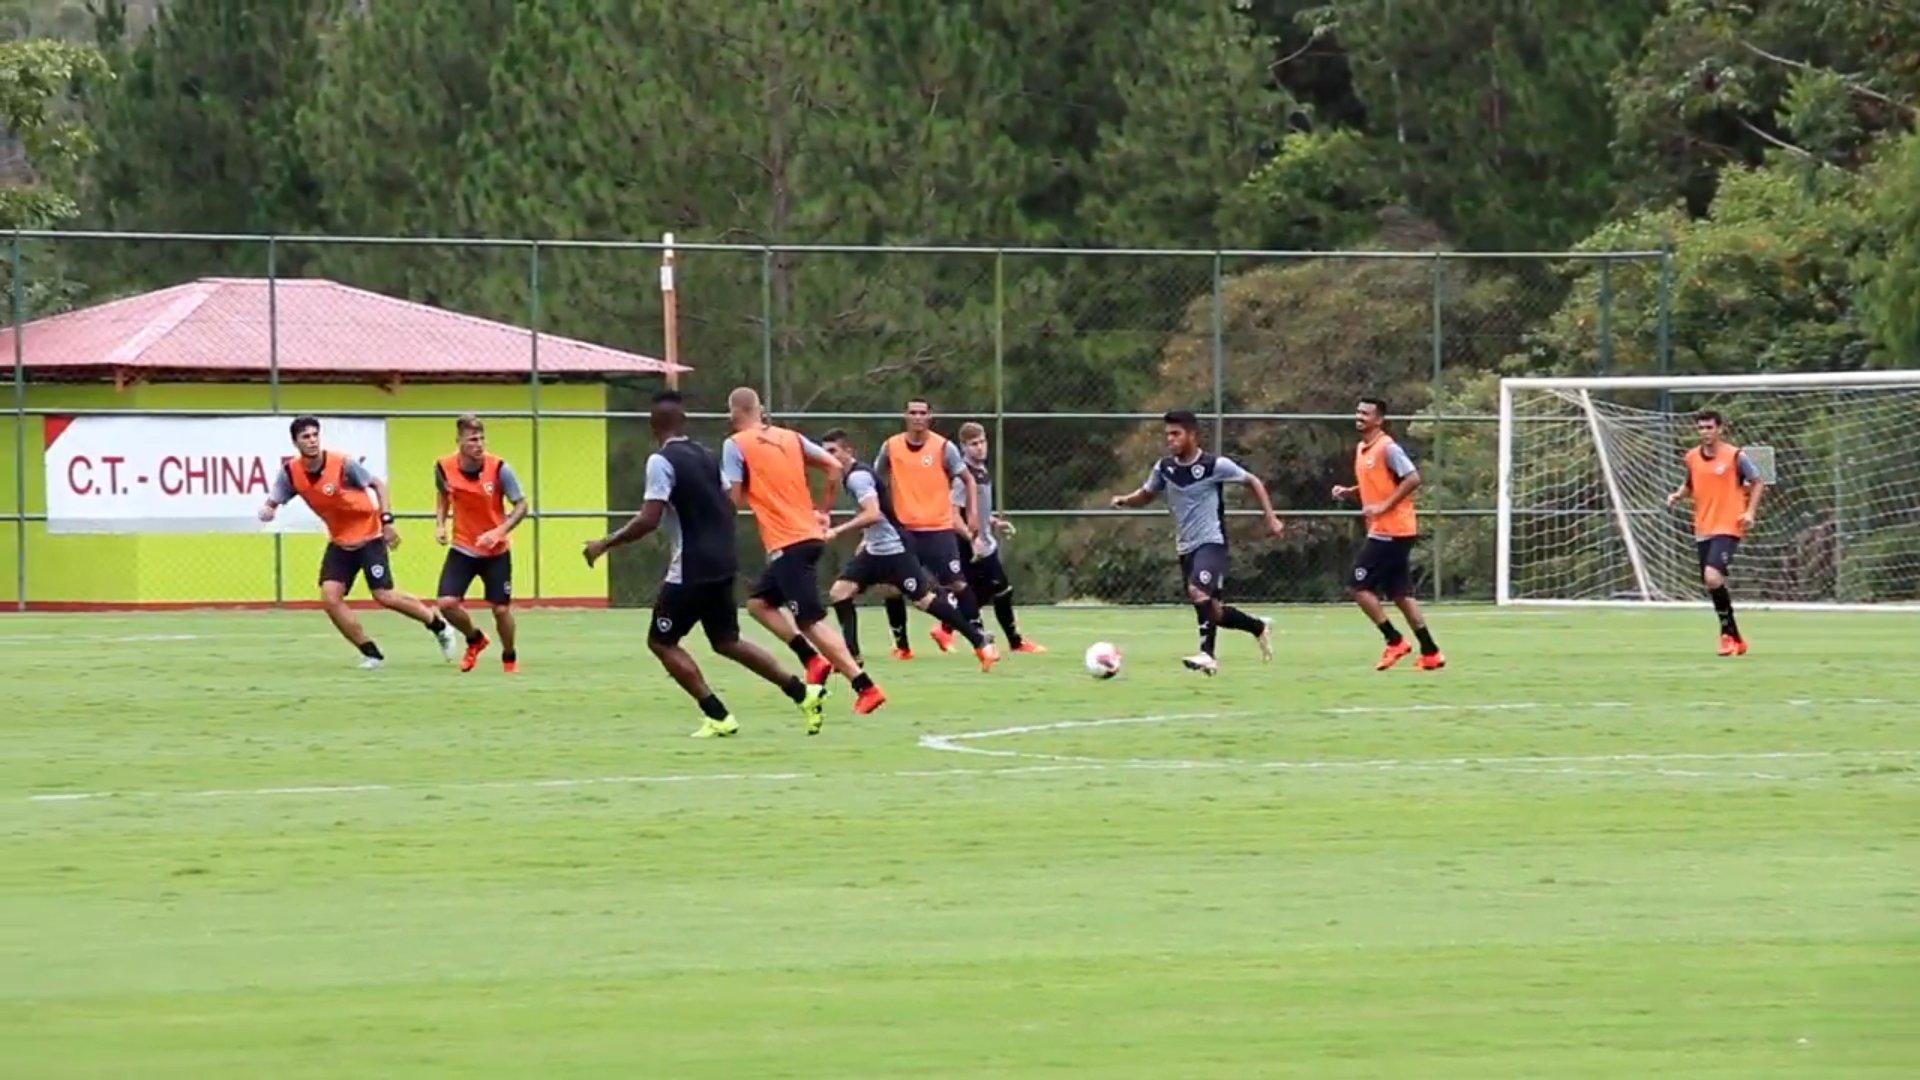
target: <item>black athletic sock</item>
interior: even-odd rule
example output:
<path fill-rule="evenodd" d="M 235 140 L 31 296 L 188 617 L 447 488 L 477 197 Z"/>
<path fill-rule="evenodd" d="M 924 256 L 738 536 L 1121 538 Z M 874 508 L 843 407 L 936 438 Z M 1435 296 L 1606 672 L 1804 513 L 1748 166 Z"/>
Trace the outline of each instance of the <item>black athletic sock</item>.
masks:
<path fill-rule="evenodd" d="M 1024 640 L 1018 629 L 1016 615 L 1012 597 L 1012 590 L 1010 589 L 993 598 L 992 603 L 997 620 L 1007 638 L 1007 643 L 1010 648 L 1017 649 L 1023 644 Z"/>
<path fill-rule="evenodd" d="M 1261 619 L 1254 617 L 1235 607 L 1224 606 L 1220 625 L 1226 629 L 1243 631 L 1258 636 L 1264 632 L 1265 624 Z"/>
<path fill-rule="evenodd" d="M 713 720 L 723 720 L 730 714 L 717 695 L 710 693 L 705 697 L 699 700 L 698 704 L 704 715 Z"/>
<path fill-rule="evenodd" d="M 364 656 L 375 659 L 384 659 L 383 654 L 374 641 L 368 640 L 357 646 Z"/>
<path fill-rule="evenodd" d="M 1193 605 L 1197 620 L 1201 652 L 1212 657 L 1216 650 L 1217 627 L 1211 617 L 1212 601 L 1205 601 Z"/>
<path fill-rule="evenodd" d="M 863 693 L 869 689 L 873 688 L 874 684 L 870 677 L 863 671 L 851 680 L 852 688 L 858 693 Z"/>
<path fill-rule="evenodd" d="M 805 683 L 797 676 L 789 676 L 780 688 L 785 695 L 792 701 L 796 703 L 802 702 L 805 697 Z"/>
<path fill-rule="evenodd" d="M 838 618 L 842 635 L 853 658 L 858 662 L 862 655 L 858 633 L 858 616 L 855 602 L 851 599 L 834 602 L 833 607 Z"/>
<path fill-rule="evenodd" d="M 961 635 L 976 649 L 984 647 L 986 643 L 985 636 L 977 624 L 966 622 L 957 609 L 942 596 L 936 594 L 931 597 L 929 606 L 926 610 L 948 627 Z"/>
<path fill-rule="evenodd" d="M 806 664 L 818 655 L 816 651 L 807 640 L 803 634 L 797 634 L 786 643 L 801 663 Z"/>
<path fill-rule="evenodd" d="M 430 622 L 426 623 L 426 629 L 437 636 L 441 632 L 446 629 L 447 624 L 441 616 L 436 615 Z"/>
<path fill-rule="evenodd" d="M 467 644 L 472 645 L 477 644 L 485 639 L 485 635 L 477 628 L 466 633 L 465 637 Z"/>
<path fill-rule="evenodd" d="M 970 588 L 949 592 L 954 607 L 965 622 L 973 626 L 976 630 L 980 629 L 981 617 L 978 599 Z"/>
<path fill-rule="evenodd" d="M 1420 645 L 1420 651 L 1422 655 L 1432 655 L 1439 652 L 1438 647 L 1434 640 L 1428 627 L 1424 624 L 1411 627 Z"/>
<path fill-rule="evenodd" d="M 517 661 L 517 650 L 513 649 L 508 649 L 503 652 L 502 657 L 503 661 L 510 662 Z"/>
<path fill-rule="evenodd" d="M 903 598 L 896 596 L 885 599 L 884 606 L 889 626 L 896 648 L 910 651 L 908 637 L 906 604 Z"/>
<path fill-rule="evenodd" d="M 1709 591 L 1722 633 L 1737 640 L 1741 640 L 1733 610 L 1730 593 L 1726 586 L 1723 585 Z"/>
<path fill-rule="evenodd" d="M 1399 644 L 1403 640 L 1402 636 L 1389 619 L 1376 624 L 1386 643 L 1390 646 Z"/>

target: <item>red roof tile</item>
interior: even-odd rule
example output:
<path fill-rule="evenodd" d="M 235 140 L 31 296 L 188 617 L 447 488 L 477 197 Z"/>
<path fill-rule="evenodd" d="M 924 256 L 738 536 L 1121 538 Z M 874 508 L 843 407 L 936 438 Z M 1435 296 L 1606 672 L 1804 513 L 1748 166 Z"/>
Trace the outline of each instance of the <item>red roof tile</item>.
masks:
<path fill-rule="evenodd" d="M 23 332 L 26 369 L 63 377 L 159 374 L 265 376 L 275 347 L 281 372 L 290 381 L 398 376 L 435 381 L 493 380 L 530 374 L 532 335 L 524 328 L 408 301 L 322 279 L 278 279 L 273 300 L 278 341 L 270 341 L 267 279 L 208 278 L 28 322 Z M 584 375 L 660 374 L 669 370 L 665 361 L 542 332 L 537 340 L 541 374 Z M 13 358 L 14 330 L 0 330 L 0 364 Z"/>

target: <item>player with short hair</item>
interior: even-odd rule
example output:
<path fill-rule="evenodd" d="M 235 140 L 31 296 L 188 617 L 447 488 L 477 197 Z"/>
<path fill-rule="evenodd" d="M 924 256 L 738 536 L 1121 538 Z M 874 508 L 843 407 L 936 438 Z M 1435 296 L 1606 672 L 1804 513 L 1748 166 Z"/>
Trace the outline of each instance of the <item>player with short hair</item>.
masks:
<path fill-rule="evenodd" d="M 720 468 L 710 451 L 686 435 L 687 418 L 682 395 L 670 390 L 655 394 L 649 423 L 658 448 L 646 459 L 644 500 L 640 511 L 616 532 L 586 543 L 582 552 L 589 568 L 610 549 L 636 541 L 664 526 L 672 538 L 672 554 L 653 609 L 647 644 L 671 676 L 699 705 L 705 719 L 692 738 L 730 737 L 739 730 L 738 722 L 706 682 L 700 667 L 680 643 L 696 624 L 702 627 L 713 650 L 779 687 L 800 709 L 809 735 L 818 734 L 824 722 L 825 686 L 810 685 L 783 669 L 770 653 L 740 636 L 734 590 L 737 563 L 734 508 L 721 486 Z"/>
<path fill-rule="evenodd" d="M 842 469 L 838 459 L 799 433 L 767 423 L 756 391 L 743 386 L 731 392 L 728 403 L 733 432 L 722 447 L 721 478 L 735 506 L 752 509 L 769 562 L 751 591 L 747 608 L 757 621 L 785 641 L 808 666 L 808 682 L 820 685 L 834 669 L 849 679 L 857 693 L 854 712 L 867 715 L 885 703 L 885 695 L 855 661 L 837 630 L 827 621 L 818 588 L 817 564 L 826 547 L 828 513 Z M 808 481 L 809 468 L 825 473 L 827 479 L 817 503 Z"/>
<path fill-rule="evenodd" d="M 1016 532 L 1012 523 L 995 512 L 993 476 L 988 460 L 990 447 L 984 425 L 970 421 L 962 424 L 957 433 L 967 471 L 973 476 L 979 500 L 979 515 L 983 526 L 978 535 L 984 544 L 976 543 L 965 512 L 965 490 L 957 477 L 950 487 L 955 532 L 963 549 L 971 555 L 963 567 L 970 589 L 977 602 L 990 602 L 1012 653 L 1042 654 L 1048 650 L 1020 634 L 1013 602 L 1013 589 L 999 553 L 996 531 L 1012 536 Z"/>
<path fill-rule="evenodd" d="M 503 672 L 517 672 L 516 627 L 512 611 L 512 563 L 508 535 L 528 515 L 530 503 L 510 465 L 486 450 L 485 424 L 477 415 L 467 413 L 456 420 L 457 450 L 435 462 L 436 511 L 435 538 L 439 544 L 449 547 L 440 576 L 437 602 L 442 615 L 464 635 L 467 647 L 459 668 L 470 672 L 490 640 L 475 626 L 463 603 L 473 579 L 479 578 L 501 640 Z"/>
<path fill-rule="evenodd" d="M 965 500 L 965 521 L 977 537 L 982 525 L 978 492 L 974 477 L 966 468 L 960 449 L 932 429 L 933 411 L 925 396 L 914 396 L 905 403 L 903 431 L 886 439 L 873 464 L 878 478 L 887 485 L 906 548 L 920 562 L 930 577 L 947 591 L 966 623 L 979 625 L 978 599 L 968 587 L 961 551 L 954 531 L 950 484 L 961 483 Z M 942 653 L 952 649 L 952 634 L 941 625 L 931 633 Z M 902 631 L 896 630 L 896 658 L 912 658 Z"/>
<path fill-rule="evenodd" d="M 1726 576 L 1741 540 L 1753 525 L 1767 485 L 1746 451 L 1723 440 L 1724 420 L 1719 412 L 1708 409 L 1697 412 L 1694 418 L 1699 445 L 1689 450 L 1682 459 L 1685 473 L 1681 486 L 1666 497 L 1668 507 L 1691 496 L 1696 547 L 1704 587 L 1712 601 L 1720 625 L 1719 656 L 1745 655 L 1749 648 L 1736 623 Z"/>
<path fill-rule="evenodd" d="M 278 508 L 299 496 L 325 525 L 329 539 L 319 567 L 320 602 L 338 631 L 362 653 L 361 669 L 378 669 L 384 662 L 384 655 L 367 634 L 345 599 L 356 577 L 364 576 L 375 601 L 423 624 L 435 636 L 445 659 L 452 660 L 460 640 L 434 606 L 395 588 L 388 549 L 398 547 L 401 539 L 395 528 L 386 485 L 356 460 L 322 446 L 320 420 L 304 415 L 292 420 L 289 431 L 297 453 L 283 464 L 269 496 L 257 514 L 261 522 L 273 522 Z"/>
<path fill-rule="evenodd" d="M 1262 480 L 1227 457 L 1207 453 L 1200 444 L 1198 419 L 1192 411 L 1174 409 L 1163 416 L 1168 454 L 1156 463 L 1139 489 L 1109 500 L 1114 508 L 1142 507 L 1164 492 L 1175 526 L 1176 547 L 1188 596 L 1195 610 L 1201 649 L 1181 662 L 1189 669 L 1212 677 L 1220 669 L 1215 653 L 1217 627 L 1244 631 L 1257 639 L 1263 661 L 1272 661 L 1271 620 L 1252 616 L 1224 602 L 1229 559 L 1225 529 L 1224 484 L 1247 486 L 1265 515 L 1266 528 L 1276 538 L 1285 533 Z"/>
<path fill-rule="evenodd" d="M 948 600 L 931 589 L 925 570 L 908 551 L 898 528 L 886 484 L 869 464 L 858 459 L 848 434 L 838 427 L 826 432 L 821 443 L 842 463 L 845 489 L 858 507 L 854 517 L 828 530 L 828 542 L 855 531 L 862 532 L 861 544 L 829 589 L 829 599 L 838 615 L 848 648 L 857 659 L 860 655 L 855 597 L 872 586 L 883 585 L 897 590 L 902 597 L 939 619 L 950 635 L 958 631 L 973 646 L 983 672 L 990 671 L 999 658 L 993 646 L 976 625 L 968 624 Z"/>
<path fill-rule="evenodd" d="M 1332 496 L 1336 501 L 1358 495 L 1367 526 L 1367 536 L 1354 562 L 1350 587 L 1354 600 L 1381 632 L 1386 643 L 1375 670 L 1387 670 L 1413 650 L 1385 613 L 1380 598 L 1392 600 L 1405 615 L 1420 644 L 1419 670 L 1435 670 L 1445 666 L 1445 659 L 1433 639 L 1418 603 L 1411 593 L 1411 550 L 1418 533 L 1413 494 L 1423 480 L 1405 450 L 1385 431 L 1387 404 L 1378 397 L 1363 397 L 1356 406 L 1355 425 L 1360 434 L 1354 460 L 1356 485 L 1333 485 Z"/>

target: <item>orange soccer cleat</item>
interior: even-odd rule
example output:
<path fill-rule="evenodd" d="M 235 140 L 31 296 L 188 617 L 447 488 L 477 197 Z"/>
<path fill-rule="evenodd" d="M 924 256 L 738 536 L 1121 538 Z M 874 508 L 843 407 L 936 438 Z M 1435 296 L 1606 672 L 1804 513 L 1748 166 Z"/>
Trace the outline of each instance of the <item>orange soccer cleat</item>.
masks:
<path fill-rule="evenodd" d="M 1376 671 L 1387 670 L 1412 652 L 1412 645 L 1403 639 L 1385 647 L 1376 665 Z"/>
<path fill-rule="evenodd" d="M 974 650 L 982 672 L 988 674 L 1000 659 L 1000 655 L 991 643 L 980 648 Z"/>
<path fill-rule="evenodd" d="M 834 670 L 832 662 L 817 654 L 806 661 L 805 670 L 805 681 L 811 685 L 825 685 Z"/>
<path fill-rule="evenodd" d="M 931 636 L 941 653 L 948 653 L 952 651 L 955 634 L 953 630 L 941 623 L 931 630 Z"/>
<path fill-rule="evenodd" d="M 1048 652 L 1047 648 L 1031 640 L 1022 640 L 1019 645 L 1012 647 L 1011 652 L 1025 654 L 1044 654 Z"/>
<path fill-rule="evenodd" d="M 895 647 L 891 652 L 891 658 L 897 661 L 910 661 L 914 659 L 914 654 L 910 648 Z"/>
<path fill-rule="evenodd" d="M 460 672 L 470 672 L 476 665 L 479 655 L 489 646 L 490 641 L 483 633 L 475 641 L 468 643 L 459 667 Z"/>
<path fill-rule="evenodd" d="M 1743 639 L 1724 634 L 1719 637 L 1718 655 L 1725 657 L 1745 655 L 1748 650 L 1748 645 Z"/>
<path fill-rule="evenodd" d="M 860 715 L 866 715 L 873 712 L 886 703 L 886 697 L 877 685 L 873 685 L 859 693 L 853 707 L 853 713 Z"/>
<path fill-rule="evenodd" d="M 517 659 L 502 659 L 502 669 L 504 674 L 515 674 L 518 670 Z"/>
<path fill-rule="evenodd" d="M 1417 669 L 1425 671 L 1438 670 L 1444 667 L 1446 662 L 1443 654 L 1439 652 L 1421 654 L 1416 661 Z"/>

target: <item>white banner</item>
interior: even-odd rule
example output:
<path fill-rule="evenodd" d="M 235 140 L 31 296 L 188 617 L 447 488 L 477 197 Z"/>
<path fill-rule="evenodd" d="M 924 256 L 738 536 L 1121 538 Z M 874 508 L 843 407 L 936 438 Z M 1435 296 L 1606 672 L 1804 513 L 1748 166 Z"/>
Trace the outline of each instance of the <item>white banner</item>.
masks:
<path fill-rule="evenodd" d="M 286 459 L 295 453 L 289 434 L 290 415 L 227 418 L 47 416 L 45 428 L 45 474 L 49 533 L 233 532 L 322 532 L 325 528 L 299 498 L 281 509 L 272 525 L 261 523 L 256 517 Z M 359 460 L 374 476 L 386 479 L 386 424 L 380 419 L 321 419 L 324 446 Z"/>

